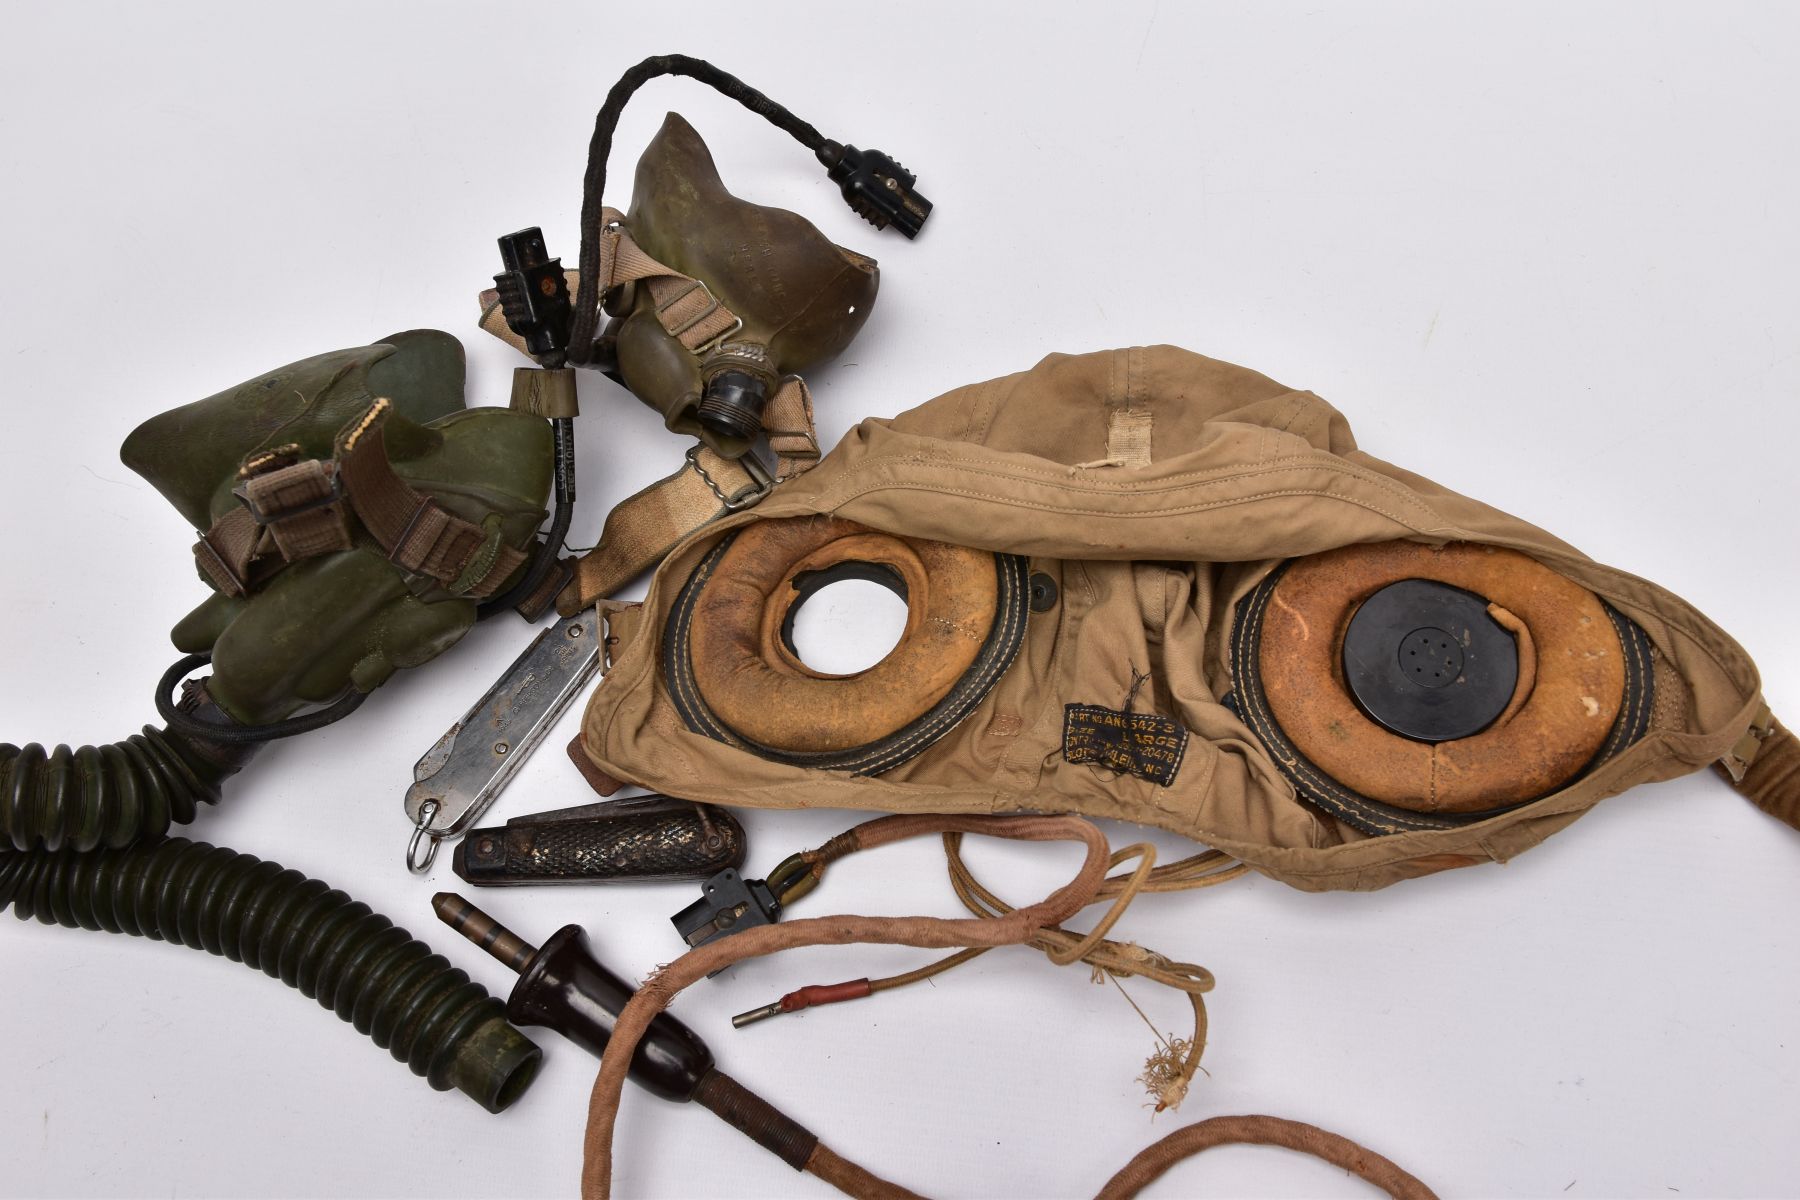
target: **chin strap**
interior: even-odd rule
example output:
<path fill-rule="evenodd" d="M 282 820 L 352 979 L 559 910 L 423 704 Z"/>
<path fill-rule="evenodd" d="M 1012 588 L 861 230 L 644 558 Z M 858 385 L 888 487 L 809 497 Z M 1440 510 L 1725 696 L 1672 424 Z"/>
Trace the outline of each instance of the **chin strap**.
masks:
<path fill-rule="evenodd" d="M 621 502 L 608 513 L 599 542 L 574 563 L 574 579 L 558 597 L 558 610 L 567 616 L 615 594 L 619 589 L 663 560 L 683 539 L 706 524 L 760 503 L 777 485 L 811 468 L 820 458 L 810 392 L 799 376 L 788 376 L 770 401 L 764 417 L 766 438 L 778 461 L 772 474 L 752 452 L 731 460 L 698 443 L 690 448 L 680 469 Z"/>

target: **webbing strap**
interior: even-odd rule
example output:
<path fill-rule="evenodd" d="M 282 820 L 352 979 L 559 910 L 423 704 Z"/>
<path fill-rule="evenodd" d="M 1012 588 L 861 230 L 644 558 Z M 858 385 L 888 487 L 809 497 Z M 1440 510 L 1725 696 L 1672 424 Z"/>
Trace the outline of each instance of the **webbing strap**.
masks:
<path fill-rule="evenodd" d="M 1796 829 L 1800 829 L 1800 738 L 1776 720 L 1765 705 L 1758 719 L 1734 748 L 1718 765 L 1719 771 L 1742 793 L 1760 808 Z"/>
<path fill-rule="evenodd" d="M 821 451 L 817 437 L 813 406 L 809 388 L 800 376 L 786 376 L 765 409 L 763 424 L 770 448 L 777 457 L 776 474 L 778 482 L 805 472 L 820 461 Z"/>
<path fill-rule="evenodd" d="M 202 573 L 222 595 L 241 598 L 252 589 L 252 564 L 261 555 L 265 531 L 242 506 L 232 509 L 215 521 L 209 529 L 200 532 L 193 548 L 196 563 Z"/>
<path fill-rule="evenodd" d="M 383 397 L 338 437 L 336 456 L 342 480 L 360 521 L 402 570 L 435 578 L 453 593 L 479 600 L 491 595 L 526 561 L 526 554 L 504 543 L 497 518 L 478 526 L 443 509 L 432 498 L 411 487 L 394 472 L 385 448 L 384 427 L 392 405 Z"/>
<path fill-rule="evenodd" d="M 772 478 L 753 457 L 729 460 L 700 445 L 690 450 L 681 468 L 622 502 L 608 514 L 598 545 L 572 563 L 573 577 L 557 598 L 557 610 L 566 616 L 609 596 L 660 561 L 681 539 L 708 522 L 758 502 L 776 483 L 809 470 L 821 458 L 810 391 L 801 377 L 785 377 L 765 408 L 764 429 L 777 464 Z M 743 322 L 714 296 L 706 284 L 668 267 L 644 251 L 623 227 L 623 213 L 605 208 L 599 260 L 602 295 L 626 284 L 642 284 L 648 291 L 662 327 L 693 353 L 741 328 Z M 522 353 L 528 353 L 524 341 L 508 327 L 496 290 L 482 291 L 480 327 Z M 579 288 L 579 272 L 565 271 L 571 293 Z"/>
<path fill-rule="evenodd" d="M 246 463 L 242 473 L 243 481 L 235 491 L 243 502 L 244 511 L 269 531 L 284 560 L 290 562 L 347 549 L 352 545 L 335 463 L 311 458 L 279 464 Z"/>
<path fill-rule="evenodd" d="M 300 458 L 298 445 L 287 445 L 253 454 L 241 464 L 233 493 L 242 503 L 217 519 L 209 529 L 201 533 L 193 549 L 200 570 L 222 594 L 235 597 L 247 594 L 288 563 L 349 548 L 351 541 L 335 463 Z"/>
<path fill-rule="evenodd" d="M 809 389 L 797 375 L 786 378 L 766 409 L 764 421 L 769 443 L 777 458 L 776 472 L 772 477 L 753 456 L 729 460 L 700 445 L 692 448 L 680 469 L 621 502 L 607 516 L 599 543 L 574 563 L 574 577 L 558 597 L 557 608 L 565 617 L 614 594 L 618 589 L 657 564 L 688 534 L 719 517 L 756 504 L 781 482 L 813 467 L 821 458 Z"/>
<path fill-rule="evenodd" d="M 655 305 L 658 318 L 665 329 L 692 352 L 742 327 L 742 321 L 715 297 L 705 283 L 672 269 L 646 253 L 623 227 L 624 215 L 614 208 L 603 208 L 600 253 L 600 292 L 602 296 L 625 283 L 643 282 Z"/>
<path fill-rule="evenodd" d="M 576 561 L 574 578 L 557 599 L 558 612 L 568 616 L 601 600 L 658 563 L 688 534 L 715 519 L 759 501 L 774 484 L 766 472 L 745 466 L 745 460 L 728 460 L 701 446 L 694 447 L 680 469 L 621 502 L 608 513 L 599 542 Z"/>

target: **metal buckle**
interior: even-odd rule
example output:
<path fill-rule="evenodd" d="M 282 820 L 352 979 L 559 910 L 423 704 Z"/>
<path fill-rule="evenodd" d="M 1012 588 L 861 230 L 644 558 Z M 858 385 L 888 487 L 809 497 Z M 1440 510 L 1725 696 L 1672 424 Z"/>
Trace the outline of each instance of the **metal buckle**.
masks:
<path fill-rule="evenodd" d="M 670 298 L 667 302 L 656 307 L 659 314 L 689 295 L 697 287 L 703 292 L 708 302 L 708 306 L 678 328 L 667 332 L 678 340 L 690 329 L 723 307 L 722 303 L 702 279 L 690 279 L 691 286 Z M 744 326 L 743 318 L 733 313 L 733 325 L 724 331 L 693 348 L 691 352 L 698 355 L 713 348 L 742 330 Z"/>
<path fill-rule="evenodd" d="M 778 482 L 751 450 L 735 461 L 752 479 L 752 490 L 731 495 L 726 493 L 700 463 L 699 456 L 702 447 L 697 443 L 686 451 L 687 461 L 720 501 L 727 512 L 735 513 L 753 506 L 770 494 Z"/>
<path fill-rule="evenodd" d="M 196 531 L 198 539 L 193 549 L 198 565 L 217 587 L 221 594 L 233 597 L 248 595 L 248 583 L 234 571 L 204 531 Z"/>

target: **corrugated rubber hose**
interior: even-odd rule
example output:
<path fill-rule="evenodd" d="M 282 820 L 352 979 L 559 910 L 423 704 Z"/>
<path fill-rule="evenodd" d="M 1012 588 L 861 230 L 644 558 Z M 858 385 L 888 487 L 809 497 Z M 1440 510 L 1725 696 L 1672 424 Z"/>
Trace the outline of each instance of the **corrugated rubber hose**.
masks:
<path fill-rule="evenodd" d="M 492 1112 L 501 1111 L 527 1089 L 542 1058 L 540 1049 L 506 1021 L 502 1003 L 392 922 L 327 884 L 252 856 L 179 837 L 120 849 L 0 852 L 0 911 L 10 906 L 21 919 L 151 938 L 206 951 L 266 972 L 335 1012 L 439 1090 L 460 1089 Z"/>
<path fill-rule="evenodd" d="M 85 852 L 103 847 L 117 848 L 166 835 L 171 824 L 191 823 L 200 803 L 217 804 L 222 780 L 237 769 L 236 761 L 227 766 L 195 753 L 182 736 L 148 726 L 138 735 L 104 746 L 58 747 L 0 745 L 0 842 L 22 851 L 65 848 Z"/>
<path fill-rule="evenodd" d="M 147 726 L 141 734 L 107 746 L 58 747 L 0 745 L 0 848 L 0 892 L 0 908 L 48 924 L 148 937 L 207 951 L 264 971 L 335 1012 L 439 1090 L 456 1088 L 496 1113 L 526 1091 L 541 1060 L 541 1050 L 506 1020 L 501 1002 L 386 918 L 325 883 L 246 854 L 178 838 L 164 840 L 171 825 L 192 822 L 200 803 L 217 803 L 222 784 L 261 744 L 225 745 Z M 190 717 L 221 719 L 195 688 L 183 702 Z"/>

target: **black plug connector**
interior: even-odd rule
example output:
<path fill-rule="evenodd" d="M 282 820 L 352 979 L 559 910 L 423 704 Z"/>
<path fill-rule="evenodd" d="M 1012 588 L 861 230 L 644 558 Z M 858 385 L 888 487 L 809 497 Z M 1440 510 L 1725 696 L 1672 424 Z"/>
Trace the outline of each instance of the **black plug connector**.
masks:
<path fill-rule="evenodd" d="M 560 366 L 569 341 L 573 309 L 561 260 L 549 258 L 541 229 L 535 226 L 497 239 L 505 271 L 494 277 L 503 314 L 511 330 L 525 341 L 529 353 L 543 365 Z"/>
<path fill-rule="evenodd" d="M 745 880 L 735 869 L 726 868 L 704 883 L 702 897 L 673 916 L 670 921 L 689 948 L 696 948 L 723 937 L 751 928 L 775 923 L 781 916 L 782 904 L 765 880 Z"/>
<path fill-rule="evenodd" d="M 599 1058 L 612 1042 L 618 1018 L 637 990 L 594 958 L 581 927 L 570 924 L 557 931 L 541 949 L 530 945 L 461 896 L 442 892 L 432 899 L 438 918 L 520 975 L 506 1007 L 509 1019 L 516 1025 L 546 1027 L 560 1032 Z M 699 1103 L 798 1170 L 805 1169 L 817 1147 L 817 1137 L 716 1067 L 711 1051 L 696 1033 L 665 1011 L 657 1013 L 636 1045 L 629 1063 L 629 1077 L 665 1100 Z"/>
<path fill-rule="evenodd" d="M 838 184 L 844 199 L 854 211 L 878 229 L 885 229 L 891 225 L 909 239 L 917 237 L 932 210 L 932 203 L 914 189 L 916 177 L 895 160 L 879 150 L 863 150 L 827 140 L 817 151 L 818 160 L 827 167 L 829 177 Z"/>

